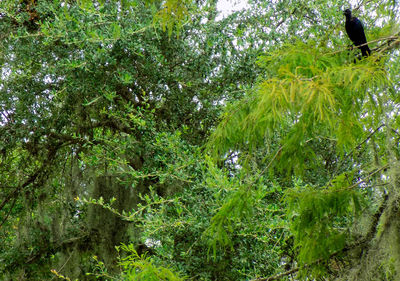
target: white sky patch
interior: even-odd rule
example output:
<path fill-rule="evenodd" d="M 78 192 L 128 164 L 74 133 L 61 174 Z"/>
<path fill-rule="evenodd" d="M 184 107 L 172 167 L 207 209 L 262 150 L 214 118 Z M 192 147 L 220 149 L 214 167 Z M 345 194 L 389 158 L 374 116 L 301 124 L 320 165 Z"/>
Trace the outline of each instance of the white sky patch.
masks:
<path fill-rule="evenodd" d="M 217 20 L 220 20 L 228 16 L 234 12 L 242 10 L 249 8 L 248 1 L 246 0 L 219 0 L 217 4 L 217 10 L 219 11 L 219 15 L 217 16 Z"/>
<path fill-rule="evenodd" d="M 144 243 L 147 247 L 152 248 L 154 248 L 158 247 L 162 245 L 160 240 L 153 239 L 151 238 L 147 238 Z"/>

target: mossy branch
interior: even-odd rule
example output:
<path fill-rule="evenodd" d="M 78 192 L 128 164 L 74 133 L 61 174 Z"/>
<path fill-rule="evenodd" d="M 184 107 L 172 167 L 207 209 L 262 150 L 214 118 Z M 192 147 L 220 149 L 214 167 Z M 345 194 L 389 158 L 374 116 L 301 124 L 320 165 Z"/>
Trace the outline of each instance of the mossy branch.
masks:
<path fill-rule="evenodd" d="M 325 261 L 333 258 L 341 254 L 349 251 L 358 247 L 363 246 L 370 242 L 376 233 L 377 227 L 380 219 L 384 211 L 387 207 L 388 195 L 384 195 L 383 201 L 381 205 L 377 211 L 372 217 L 372 222 L 369 230 L 366 235 L 362 239 L 339 250 L 331 254 L 327 259 L 321 258 L 313 262 L 300 267 L 296 267 L 284 272 L 273 276 L 267 277 L 262 277 L 251 280 L 252 281 L 268 281 L 279 280 L 287 276 L 298 272 L 298 271 L 306 269 Z"/>

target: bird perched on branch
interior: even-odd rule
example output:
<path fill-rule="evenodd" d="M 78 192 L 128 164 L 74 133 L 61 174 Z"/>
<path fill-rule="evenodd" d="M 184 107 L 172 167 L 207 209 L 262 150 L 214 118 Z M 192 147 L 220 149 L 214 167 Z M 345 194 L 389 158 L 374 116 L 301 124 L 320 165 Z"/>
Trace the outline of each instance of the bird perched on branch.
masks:
<path fill-rule="evenodd" d="M 361 49 L 362 55 L 364 57 L 366 57 L 370 55 L 371 51 L 366 43 L 367 43 L 366 37 L 364 31 L 363 25 L 361 21 L 357 18 L 353 16 L 352 17 L 351 11 L 350 9 L 346 9 L 343 14 L 346 18 L 345 27 L 347 33 L 349 37 L 354 44 L 354 45 L 360 49 Z"/>

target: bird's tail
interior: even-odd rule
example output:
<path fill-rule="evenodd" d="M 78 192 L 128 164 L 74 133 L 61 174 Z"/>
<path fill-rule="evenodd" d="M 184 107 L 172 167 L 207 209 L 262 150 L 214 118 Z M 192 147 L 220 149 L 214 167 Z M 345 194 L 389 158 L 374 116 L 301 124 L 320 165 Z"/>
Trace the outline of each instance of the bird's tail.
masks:
<path fill-rule="evenodd" d="M 366 46 L 362 46 L 360 47 L 362 54 L 363 57 L 367 57 L 371 54 L 371 50 L 369 49 L 368 45 L 364 45 Z"/>

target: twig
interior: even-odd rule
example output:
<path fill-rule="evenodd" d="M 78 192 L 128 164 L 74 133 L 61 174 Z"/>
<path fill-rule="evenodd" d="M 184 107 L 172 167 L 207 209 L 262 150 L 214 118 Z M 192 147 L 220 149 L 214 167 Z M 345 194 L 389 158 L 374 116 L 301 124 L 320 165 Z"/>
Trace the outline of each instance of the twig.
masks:
<path fill-rule="evenodd" d="M 65 262 L 60 268 L 58 271 L 55 272 L 61 272 L 61 271 L 65 266 L 68 262 L 72 256 L 73 253 L 71 253 L 67 260 Z M 57 275 L 53 276 L 51 280 L 52 280 L 56 277 L 58 276 L 55 276 Z"/>
<path fill-rule="evenodd" d="M 287 18 L 284 18 L 280 21 L 279 21 L 275 27 L 275 29 L 279 29 L 277 28 L 284 23 L 290 16 L 294 15 L 295 11 L 296 13 L 297 8 L 294 8 L 294 9 L 289 15 Z"/>
<path fill-rule="evenodd" d="M 8 211 L 6 216 L 4 218 L 0 224 L 0 228 L 1 228 L 8 218 L 11 213 L 16 202 L 17 197 L 14 197 L 14 199 L 11 206 L 10 207 L 9 211 Z"/>
<path fill-rule="evenodd" d="M 388 168 L 389 166 L 389 164 L 387 164 L 385 165 L 371 173 L 361 180 L 350 186 L 344 189 L 344 190 L 349 189 L 351 189 L 358 186 L 359 185 L 363 182 L 365 182 L 365 180 L 373 176 L 383 170 Z M 338 189 L 337 191 L 339 191 Z"/>
<path fill-rule="evenodd" d="M 353 154 L 353 152 L 357 150 L 365 143 L 375 134 L 383 127 L 387 125 L 386 124 L 382 124 L 379 126 L 372 132 L 361 142 L 351 151 L 344 157 L 340 164 L 342 163 Z"/>
<path fill-rule="evenodd" d="M 283 148 L 283 146 L 281 146 L 275 154 L 268 164 L 262 171 L 259 175 L 258 178 L 259 179 L 264 172 L 269 169 L 269 168 L 273 162 L 279 154 Z"/>
<path fill-rule="evenodd" d="M 372 132 L 362 141 L 353 149 L 348 153 L 347 153 L 342 160 L 338 163 L 336 168 L 334 172 L 332 174 L 333 177 L 337 172 L 339 168 L 353 153 L 355 151 L 358 149 L 365 143 L 375 134 L 384 126 L 386 125 L 384 124 L 382 124 L 379 126 Z M 331 179 L 332 181 L 332 178 Z"/>
<path fill-rule="evenodd" d="M 2 210 L 7 203 L 18 194 L 19 191 L 29 185 L 34 182 L 39 175 L 43 167 L 42 167 L 39 169 L 26 180 L 22 185 L 15 188 L 13 192 L 12 192 L 4 199 L 0 205 L 0 210 Z"/>
<path fill-rule="evenodd" d="M 386 40 L 388 41 L 392 39 L 395 41 L 398 41 L 400 38 L 400 36 L 398 35 L 393 35 L 391 36 L 385 37 L 377 39 L 367 42 L 366 43 L 355 46 L 356 47 L 358 48 L 369 44 L 381 41 L 385 41 Z M 336 51 L 327 53 L 325 54 L 331 55 L 343 52 L 351 49 L 350 47 L 346 47 Z M 376 51 L 378 49 L 372 49 Z"/>
<path fill-rule="evenodd" d="M 265 278 L 263 278 L 263 277 L 251 280 L 249 281 L 266 281 L 277 280 L 281 279 L 281 278 L 294 273 L 298 272 L 300 269 L 305 268 L 307 267 L 305 266 L 303 267 L 297 267 L 290 270 L 277 275 L 272 276 Z"/>
<path fill-rule="evenodd" d="M 339 189 L 331 190 L 328 189 L 329 186 L 331 186 L 331 181 L 326 185 L 324 190 L 323 191 L 327 193 L 332 192 L 338 192 L 346 190 L 350 190 L 358 186 L 369 178 L 373 176 L 383 170 L 388 168 L 390 164 L 386 164 L 368 175 L 364 178 L 359 181 L 348 187 L 344 187 Z M 380 186 L 382 185 L 381 183 Z"/>

